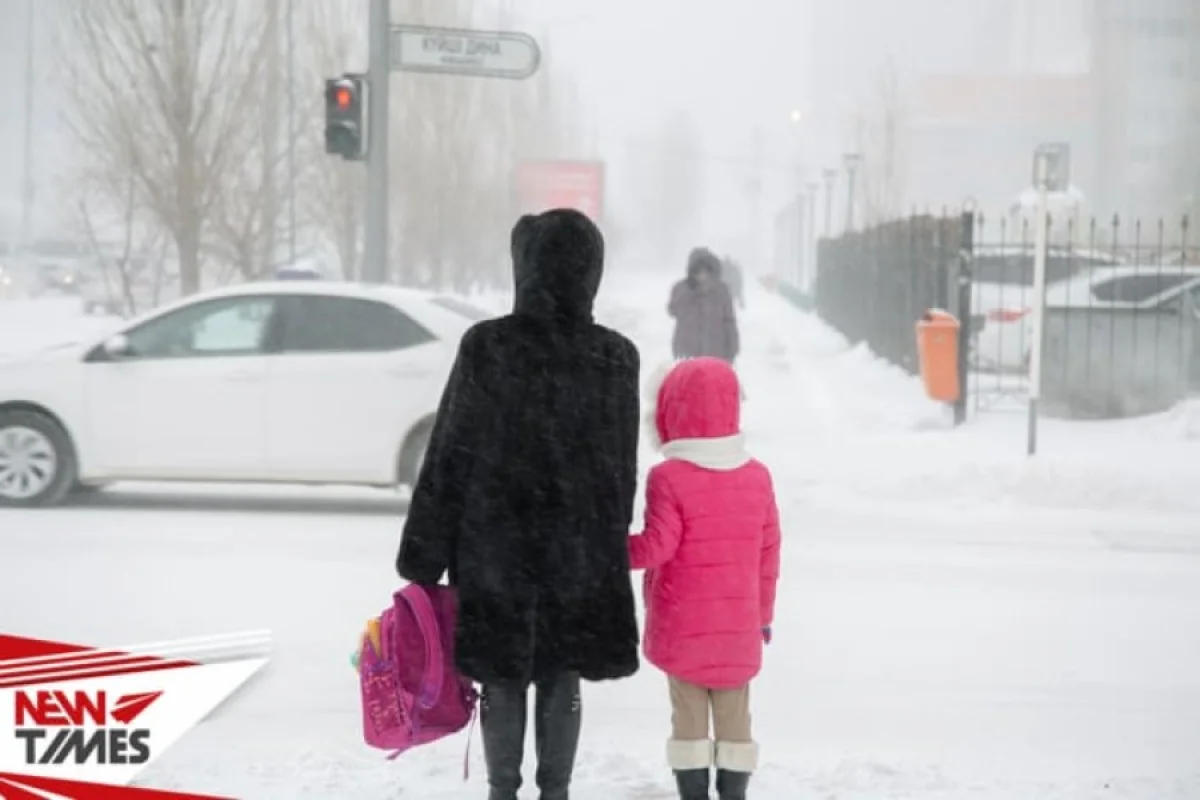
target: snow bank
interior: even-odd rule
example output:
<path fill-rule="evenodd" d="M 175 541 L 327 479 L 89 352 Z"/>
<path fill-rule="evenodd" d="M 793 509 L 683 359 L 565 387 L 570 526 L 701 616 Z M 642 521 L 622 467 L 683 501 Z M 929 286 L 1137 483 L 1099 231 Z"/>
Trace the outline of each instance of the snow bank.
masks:
<path fill-rule="evenodd" d="M 789 501 L 844 507 L 853 501 L 932 510 L 967 505 L 998 508 L 1013 504 L 1047 510 L 1143 510 L 1149 512 L 1200 512 L 1200 494 L 1192 489 L 1200 480 L 1200 402 L 1186 404 L 1166 414 L 1131 420 L 1089 422 L 1041 419 L 1039 455 L 1027 458 L 1025 413 L 982 412 L 961 429 L 951 428 L 949 410 L 927 398 L 919 380 L 875 356 L 865 345 L 853 346 L 813 314 L 800 312 L 780 298 L 759 290 L 750 296 L 742 321 L 744 356 L 738 367 L 748 392 L 744 423 L 756 451 L 784 475 Z"/>

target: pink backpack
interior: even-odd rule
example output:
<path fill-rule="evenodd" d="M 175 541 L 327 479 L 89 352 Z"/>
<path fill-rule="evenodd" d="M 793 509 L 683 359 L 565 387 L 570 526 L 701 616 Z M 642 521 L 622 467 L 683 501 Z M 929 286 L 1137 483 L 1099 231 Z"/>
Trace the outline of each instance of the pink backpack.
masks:
<path fill-rule="evenodd" d="M 362 702 L 364 739 L 369 746 L 390 751 L 389 760 L 414 747 L 441 739 L 461 730 L 474 720 L 477 697 L 472 681 L 458 673 L 455 665 L 454 645 L 457 598 L 453 589 L 445 586 L 423 587 L 413 584 L 394 593 L 392 606 L 380 616 L 380 652 L 376 652 L 368 636 L 364 636 L 359 657 L 359 671 Z"/>

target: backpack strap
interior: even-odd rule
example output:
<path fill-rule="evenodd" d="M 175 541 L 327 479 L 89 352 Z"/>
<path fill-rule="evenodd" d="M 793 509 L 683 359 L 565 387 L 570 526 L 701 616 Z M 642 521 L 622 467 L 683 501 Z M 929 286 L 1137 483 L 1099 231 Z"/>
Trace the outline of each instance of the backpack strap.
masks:
<path fill-rule="evenodd" d="M 440 628 L 433 606 L 424 587 L 413 583 L 412 590 L 400 593 L 416 619 L 425 645 L 425 662 L 417 703 L 422 710 L 428 710 L 436 704 L 442 693 L 444 677 L 444 655 L 441 643 Z"/>

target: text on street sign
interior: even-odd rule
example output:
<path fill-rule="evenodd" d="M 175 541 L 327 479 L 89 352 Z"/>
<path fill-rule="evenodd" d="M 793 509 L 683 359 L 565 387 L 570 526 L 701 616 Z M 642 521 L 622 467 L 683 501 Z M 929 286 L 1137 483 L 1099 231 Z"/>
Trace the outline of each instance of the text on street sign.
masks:
<path fill-rule="evenodd" d="M 525 79 L 535 74 L 540 64 L 541 54 L 538 44 L 530 35 L 517 32 L 481 31 L 400 25 L 391 27 L 390 62 L 392 70 L 514 79 Z"/>

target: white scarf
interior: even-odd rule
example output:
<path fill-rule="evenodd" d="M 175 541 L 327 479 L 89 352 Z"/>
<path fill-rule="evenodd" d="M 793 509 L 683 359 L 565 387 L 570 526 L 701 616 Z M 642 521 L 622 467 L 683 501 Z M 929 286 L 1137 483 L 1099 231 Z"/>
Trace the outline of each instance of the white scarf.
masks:
<path fill-rule="evenodd" d="M 669 442 L 662 446 L 661 451 L 665 458 L 683 460 L 705 469 L 720 471 L 730 471 L 738 469 L 750 461 L 751 457 L 745 448 L 744 435 L 740 433 L 731 436 L 712 438 L 679 439 Z"/>

